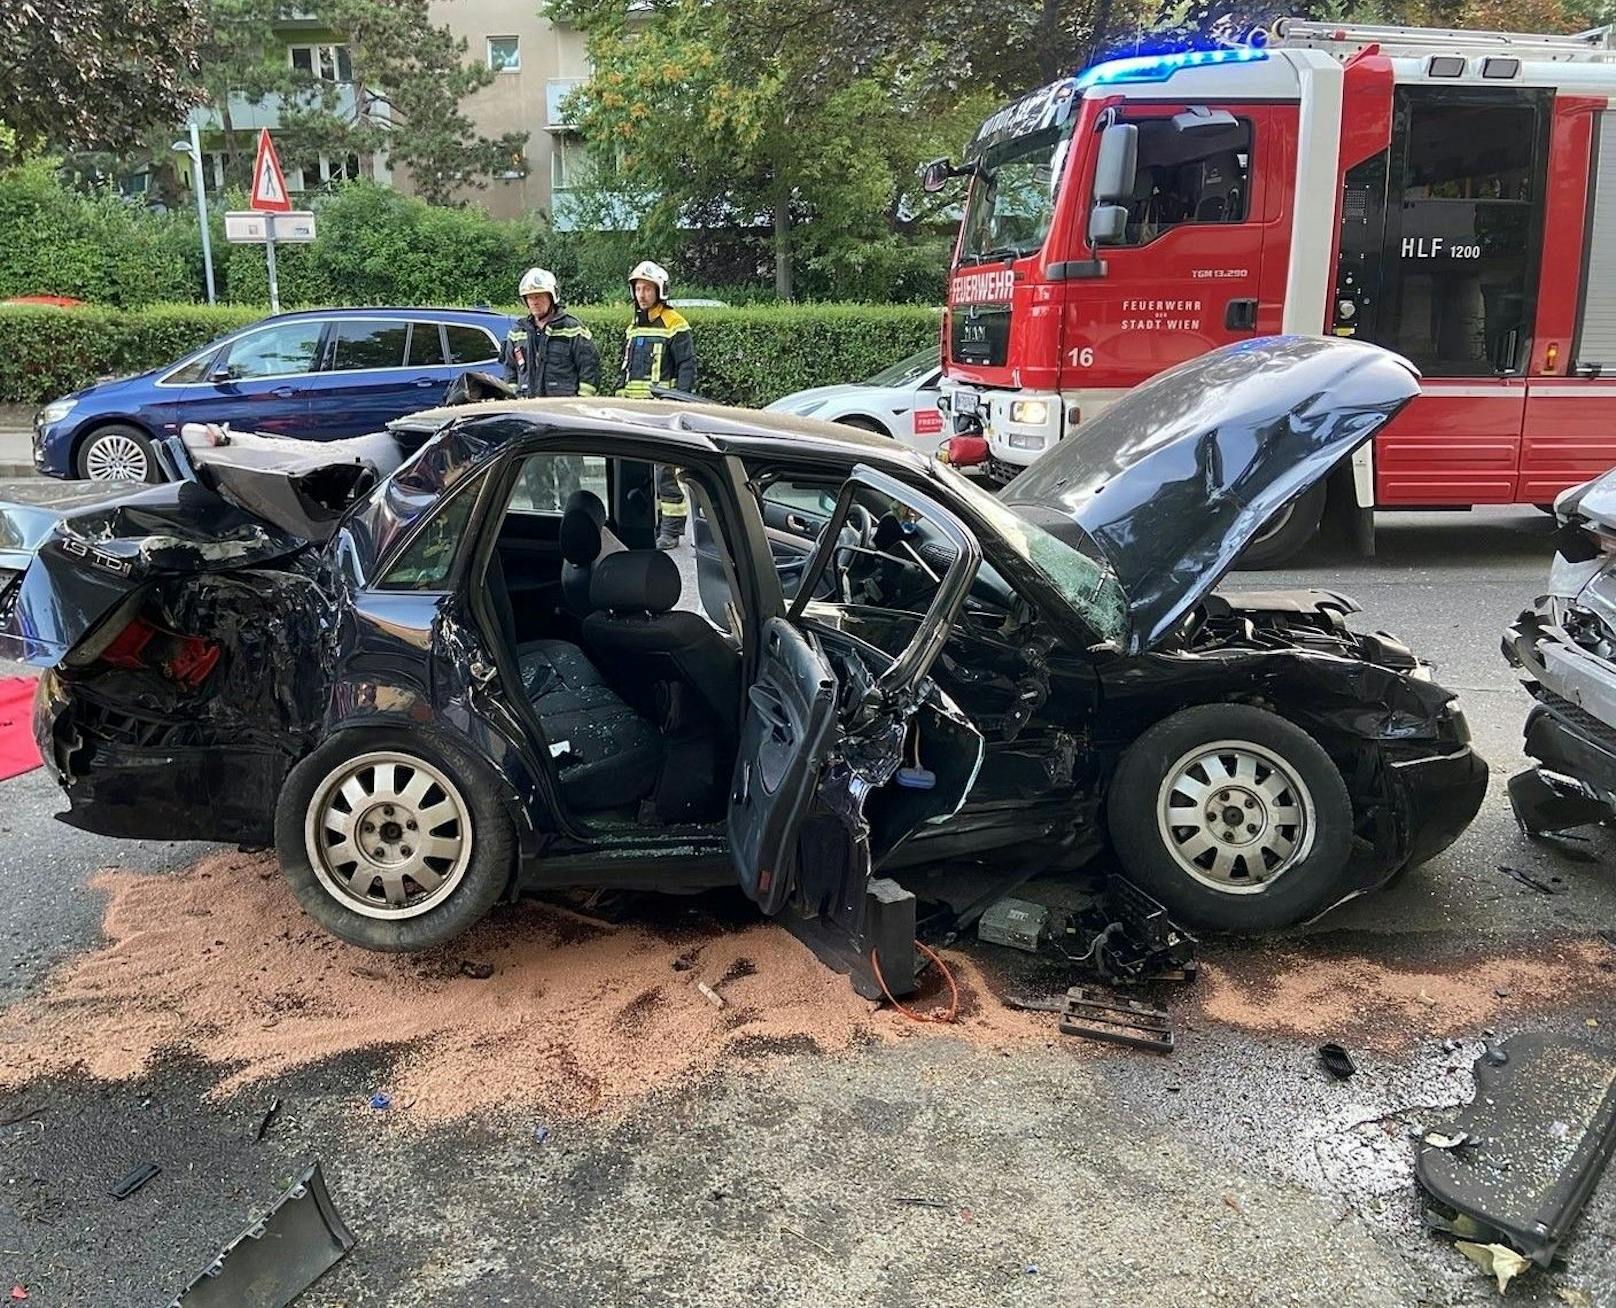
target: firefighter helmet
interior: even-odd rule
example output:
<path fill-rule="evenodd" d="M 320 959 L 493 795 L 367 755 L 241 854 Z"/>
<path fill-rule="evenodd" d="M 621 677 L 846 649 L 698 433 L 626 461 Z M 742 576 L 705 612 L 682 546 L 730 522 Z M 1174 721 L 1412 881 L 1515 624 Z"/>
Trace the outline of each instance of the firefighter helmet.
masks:
<path fill-rule="evenodd" d="M 629 274 L 628 281 L 631 288 L 635 281 L 649 281 L 657 287 L 659 300 L 666 301 L 669 289 L 669 273 L 654 261 L 646 260 L 639 263 Z"/>
<path fill-rule="evenodd" d="M 519 298 L 524 299 L 529 295 L 541 293 L 548 294 L 553 301 L 558 299 L 558 284 L 555 275 L 548 270 L 538 267 L 532 267 L 525 272 L 521 279 L 519 287 Z"/>

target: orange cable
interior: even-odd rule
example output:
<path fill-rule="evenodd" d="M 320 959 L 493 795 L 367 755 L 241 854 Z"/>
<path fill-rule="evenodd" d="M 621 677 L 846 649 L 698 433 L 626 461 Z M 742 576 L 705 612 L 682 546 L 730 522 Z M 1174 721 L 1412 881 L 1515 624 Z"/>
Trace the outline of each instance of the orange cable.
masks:
<path fill-rule="evenodd" d="M 940 955 L 922 942 L 915 940 L 915 946 L 937 965 L 950 991 L 950 1004 L 945 1016 L 917 1013 L 906 1007 L 893 996 L 885 981 L 879 965 L 876 949 L 872 948 L 870 958 L 873 971 L 884 996 L 899 1012 L 912 1021 L 951 1024 L 957 1020 L 959 997 L 958 987 L 952 973 Z"/>

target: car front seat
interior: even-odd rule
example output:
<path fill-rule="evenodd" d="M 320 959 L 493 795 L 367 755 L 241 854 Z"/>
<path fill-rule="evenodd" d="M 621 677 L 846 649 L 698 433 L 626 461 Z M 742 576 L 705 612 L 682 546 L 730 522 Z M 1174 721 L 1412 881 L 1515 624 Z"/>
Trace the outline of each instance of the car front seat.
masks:
<path fill-rule="evenodd" d="M 642 712 L 661 719 L 675 731 L 706 718 L 725 740 L 733 740 L 737 728 L 740 666 L 739 654 L 707 620 L 695 612 L 675 609 L 683 586 L 678 566 L 667 553 L 655 550 L 623 550 L 602 556 L 593 566 L 590 599 L 595 610 L 582 623 L 582 643 L 589 655 L 615 689 Z"/>

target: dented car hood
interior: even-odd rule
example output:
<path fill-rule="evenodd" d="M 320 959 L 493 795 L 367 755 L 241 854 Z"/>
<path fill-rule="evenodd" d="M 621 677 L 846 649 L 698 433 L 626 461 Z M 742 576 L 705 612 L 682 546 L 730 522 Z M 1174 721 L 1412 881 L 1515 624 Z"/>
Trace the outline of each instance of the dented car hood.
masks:
<path fill-rule="evenodd" d="M 1268 521 L 1300 498 L 1383 427 L 1419 391 L 1417 370 L 1401 357 L 1365 343 L 1320 337 L 1282 336 L 1231 345 L 1178 366 L 1136 388 L 1043 456 L 1004 490 L 1002 501 L 1075 548 L 1105 557 L 1128 600 L 1126 652 L 1137 653 L 1156 645 L 1214 588 Z"/>
<path fill-rule="evenodd" d="M 44 488 L 28 502 L 0 504 L 0 657 L 51 667 L 146 581 L 163 574 L 221 571 L 266 562 L 304 548 L 304 541 L 227 502 L 194 482 L 175 482 L 128 490 L 103 485 Z"/>

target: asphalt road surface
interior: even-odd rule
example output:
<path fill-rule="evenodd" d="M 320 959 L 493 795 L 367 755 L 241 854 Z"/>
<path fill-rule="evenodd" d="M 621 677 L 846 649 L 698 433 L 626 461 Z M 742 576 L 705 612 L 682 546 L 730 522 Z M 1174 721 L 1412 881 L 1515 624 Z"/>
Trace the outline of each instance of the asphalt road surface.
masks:
<path fill-rule="evenodd" d="M 1593 951 L 1552 996 L 1523 1007 L 1501 992 L 1495 1015 L 1449 1004 L 1451 990 L 1512 959 L 1527 965 L 1616 924 L 1616 836 L 1598 831 L 1586 842 L 1532 843 L 1518 833 L 1504 797 L 1528 701 L 1498 653 L 1499 632 L 1546 578 L 1550 521 L 1534 511 L 1382 517 L 1377 560 L 1318 557 L 1288 573 L 1236 578 L 1237 585 L 1331 585 L 1361 599 L 1364 625 L 1396 632 L 1439 665 L 1439 679 L 1460 692 L 1494 782 L 1480 819 L 1453 850 L 1388 890 L 1352 903 L 1285 941 L 1206 943 L 1208 971 L 1260 980 L 1275 957 L 1301 951 L 1318 976 L 1357 977 L 1359 1002 L 1340 1034 L 1358 1055 L 1359 1075 L 1339 1084 L 1319 1073 L 1306 1013 L 1225 1021 L 1188 991 L 1173 1000 L 1180 1046 L 1170 1057 L 1077 1047 L 1054 1036 L 999 1049 L 942 1036 L 866 1042 L 834 1054 L 786 1041 L 772 1056 L 653 1086 L 612 1114 L 541 1116 L 515 1105 L 442 1122 L 369 1111 L 365 1101 L 410 1051 L 383 1038 L 228 1095 L 216 1093 L 225 1074 L 181 1036 L 137 1074 L 119 1081 L 67 1071 L 0 1094 L 0 1148 L 0 1300 L 16 1282 L 35 1304 L 162 1305 L 310 1159 L 319 1158 L 358 1246 L 299 1305 L 594 1304 L 1196 1304 L 1467 1305 L 1493 1302 L 1493 1282 L 1422 1225 L 1411 1179 L 1414 1137 L 1465 1095 L 1484 1030 L 1573 1032 L 1616 1040 L 1608 974 Z M 103 896 L 86 882 L 109 863 L 174 877 L 203 850 L 96 840 L 53 823 L 54 790 L 39 772 L 3 784 L 0 806 L 0 1005 L 49 998 L 62 965 L 103 945 Z M 1607 1178 L 1585 1212 L 1557 1270 L 1527 1272 L 1508 1291 L 1515 1304 L 1616 1303 L 1616 1181 Z M 159 1164 L 160 1177 L 121 1203 L 105 1192 L 133 1164 Z M 493 1044 L 454 1073 L 469 1083 L 495 1076 L 504 1052 Z M 1499 869 L 1524 868 L 1559 890 L 1540 894 Z M 283 1104 L 272 1130 L 253 1138 L 271 1095 Z M 1406 1013 L 1422 1014 L 1417 1038 L 1397 1038 Z M 176 924 L 174 950 L 193 948 Z"/>

